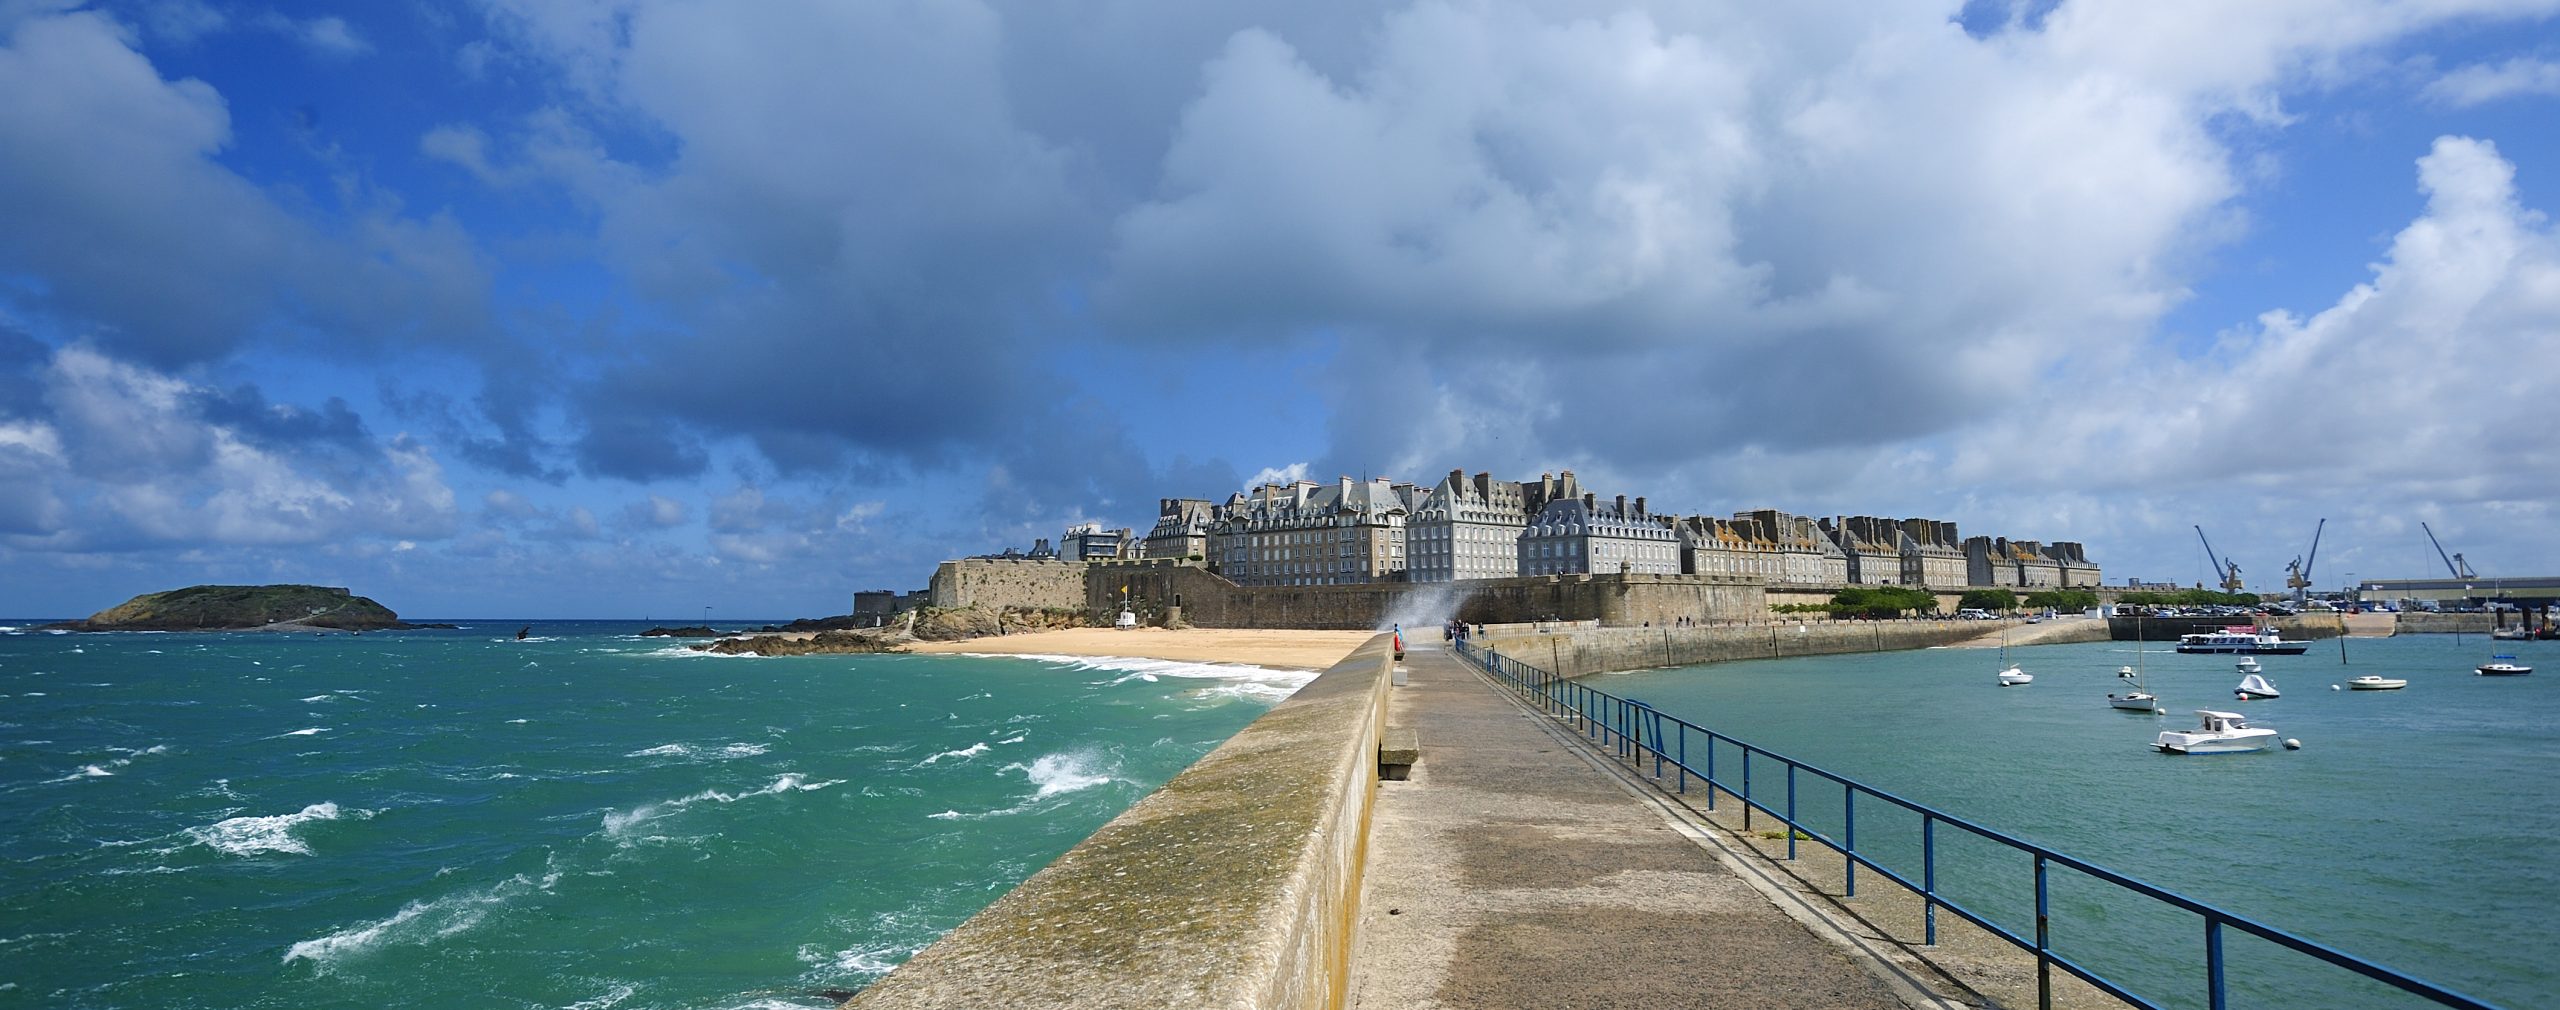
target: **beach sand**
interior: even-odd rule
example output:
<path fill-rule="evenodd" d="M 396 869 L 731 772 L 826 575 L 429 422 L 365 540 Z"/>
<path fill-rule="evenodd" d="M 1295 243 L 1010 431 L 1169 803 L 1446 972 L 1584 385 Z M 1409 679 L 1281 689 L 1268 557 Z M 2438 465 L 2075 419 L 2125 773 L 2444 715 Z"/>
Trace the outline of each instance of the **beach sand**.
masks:
<path fill-rule="evenodd" d="M 962 641 L 914 643 L 909 651 L 920 653 L 959 653 L 1144 658 L 1188 662 L 1239 663 L 1265 667 L 1319 670 L 1329 667 L 1378 633 L 1365 631 L 1321 631 L 1141 628 L 1125 631 L 1103 628 L 1082 628 L 977 638 Z"/>

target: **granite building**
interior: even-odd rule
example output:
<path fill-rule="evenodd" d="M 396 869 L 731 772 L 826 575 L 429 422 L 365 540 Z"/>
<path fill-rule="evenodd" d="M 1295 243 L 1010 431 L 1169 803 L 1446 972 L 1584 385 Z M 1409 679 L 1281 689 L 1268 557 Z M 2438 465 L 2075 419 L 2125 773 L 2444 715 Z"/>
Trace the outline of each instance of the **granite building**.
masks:
<path fill-rule="evenodd" d="M 1136 546 L 1129 529 L 1104 530 L 1098 523 L 1087 523 L 1069 528 L 1061 537 L 1058 556 L 1068 561 L 1092 561 L 1115 560 L 1131 556 Z"/>
<path fill-rule="evenodd" d="M 1419 500 L 1419 489 L 1382 479 L 1356 481 L 1344 476 L 1333 486 L 1303 480 L 1286 485 L 1271 484 L 1231 496 L 1208 530 L 1208 557 L 1217 572 L 1236 584 L 1250 586 L 1296 586 L 1355 584 L 1401 579 L 1405 573 L 1408 502 Z"/>
<path fill-rule="evenodd" d="M 1218 516 L 1216 503 L 1202 499 L 1160 498 L 1159 519 L 1142 541 L 1142 557 L 1153 559 L 1167 558 L 1178 559 L 1207 556 L 1210 527 Z"/>
<path fill-rule="evenodd" d="M 1555 499 L 1545 504 L 1519 537 L 1519 572 L 1525 576 L 1572 574 L 1679 574 L 1681 567 L 1679 539 L 1668 520 L 1646 513 L 1641 496 L 1631 504 L 1623 494 L 1604 504 L 1589 494 Z"/>
<path fill-rule="evenodd" d="M 1757 535 L 1771 539 L 1781 554 L 1781 572 L 1772 581 L 1804 585 L 1836 586 L 1849 583 L 1847 556 L 1812 518 L 1770 509 L 1734 513 L 1737 521 L 1747 520 L 1754 524 Z"/>
<path fill-rule="evenodd" d="M 1493 479 L 1489 473 L 1478 473 L 1471 481 L 1461 470 L 1453 470 L 1427 494 L 1407 521 L 1408 579 L 1420 583 L 1515 577 L 1519 574 L 1518 540 L 1534 511 L 1529 503 L 1545 486 Z"/>

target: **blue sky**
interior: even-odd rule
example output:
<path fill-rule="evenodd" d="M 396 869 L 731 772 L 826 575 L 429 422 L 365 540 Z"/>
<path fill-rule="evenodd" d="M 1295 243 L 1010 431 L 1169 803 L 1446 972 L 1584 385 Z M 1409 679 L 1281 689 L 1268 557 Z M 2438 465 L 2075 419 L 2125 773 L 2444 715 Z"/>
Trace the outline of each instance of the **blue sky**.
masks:
<path fill-rule="evenodd" d="M 414 616 L 792 616 L 843 612 L 856 589 L 921 587 L 935 559 L 1027 542 L 1086 519 L 1145 528 L 1159 496 L 1221 497 L 1260 474 L 1576 473 L 1682 513 L 1759 509 L 1950 518 L 1966 533 L 2084 541 L 2111 578 L 2203 579 L 2195 524 L 2269 588 L 2326 516 L 2319 581 L 2434 572 L 2421 519 L 2485 574 L 2560 574 L 2549 390 L 2560 376 L 2560 39 L 2553 2 L 1597 4 L 1049 4 L 436 0 L 372 5 L 0 0 L 0 377 L 0 614 L 72 615 L 197 581 L 346 584 Z"/>

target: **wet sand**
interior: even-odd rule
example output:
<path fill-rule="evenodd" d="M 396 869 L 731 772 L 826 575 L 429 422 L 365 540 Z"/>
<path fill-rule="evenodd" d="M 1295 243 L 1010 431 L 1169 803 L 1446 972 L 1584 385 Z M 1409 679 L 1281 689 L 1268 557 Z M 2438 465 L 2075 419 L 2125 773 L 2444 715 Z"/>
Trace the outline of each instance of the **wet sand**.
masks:
<path fill-rule="evenodd" d="M 911 652 L 1144 658 L 1188 662 L 1238 663 L 1273 668 L 1320 670 L 1331 666 L 1378 633 L 1366 631 L 1314 631 L 1195 629 L 1170 630 L 1147 628 L 1128 630 L 1086 628 L 1005 635 L 950 642 L 917 642 L 910 647 Z"/>

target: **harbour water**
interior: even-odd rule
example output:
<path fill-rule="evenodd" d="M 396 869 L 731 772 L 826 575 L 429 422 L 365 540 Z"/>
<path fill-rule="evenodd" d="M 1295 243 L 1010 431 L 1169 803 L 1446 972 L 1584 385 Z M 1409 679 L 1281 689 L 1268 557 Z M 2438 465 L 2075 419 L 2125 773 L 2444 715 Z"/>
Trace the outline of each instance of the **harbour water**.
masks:
<path fill-rule="evenodd" d="M 1724 664 L 1600 677 L 1590 683 L 1764 748 L 2487 1000 L 2515 1007 L 2554 1006 L 2560 990 L 2560 724 L 2560 651 L 2542 643 L 2491 643 L 2479 636 L 2432 635 L 2363 640 L 2317 642 L 2306 656 L 2261 658 L 2282 698 L 2235 702 L 2233 657 L 2146 652 L 2139 660 L 2168 713 L 2155 717 L 2108 708 L 2117 668 L 2138 662 L 2129 642 L 2013 649 L 2009 655 L 2037 678 L 2030 687 L 1997 687 L 1998 652 L 1948 649 Z M 2158 981 L 2174 1006 L 2202 1005 L 2202 934 L 2195 917 L 2123 901 L 2056 874 L 2057 946 L 2125 977 Z M 2341 976 L 2251 938 L 2228 940 L 2235 991 L 2294 1006 L 2420 1006 L 2366 982 L 2335 986 Z M 2148 746 L 2160 729 L 2193 727 L 2197 708 L 2238 711 L 2303 743 L 2302 750 L 2201 757 L 2160 755 Z M 1959 832 L 1940 832 L 1940 861 L 1964 863 L 1980 901 L 2005 907 L 2004 924 L 2033 936 L 2031 870 L 2023 858 L 1964 848 Z M 1874 803 L 1858 808 L 1860 849 L 1913 857 L 1918 826 Z M 2472 671 L 2495 650 L 2544 668 L 2531 677 L 2483 678 Z M 2362 673 L 2410 680 L 2400 691 L 2331 690 Z M 1838 794 L 1801 779 L 1803 811 L 1838 808 Z M 1784 779 L 1763 767 L 1760 798 L 1783 796 Z"/>
<path fill-rule="evenodd" d="M 553 1006 L 580 1010 L 831 1006 L 820 990 L 859 988 L 985 905 L 1226 738 L 1312 674 L 1196 664 L 939 656 L 716 657 L 687 653 L 627 622 L 544 623 L 516 642 L 517 622 L 468 622 L 467 630 L 318 637 L 257 634 L 0 635 L 0 1005 L 79 1007 Z"/>

